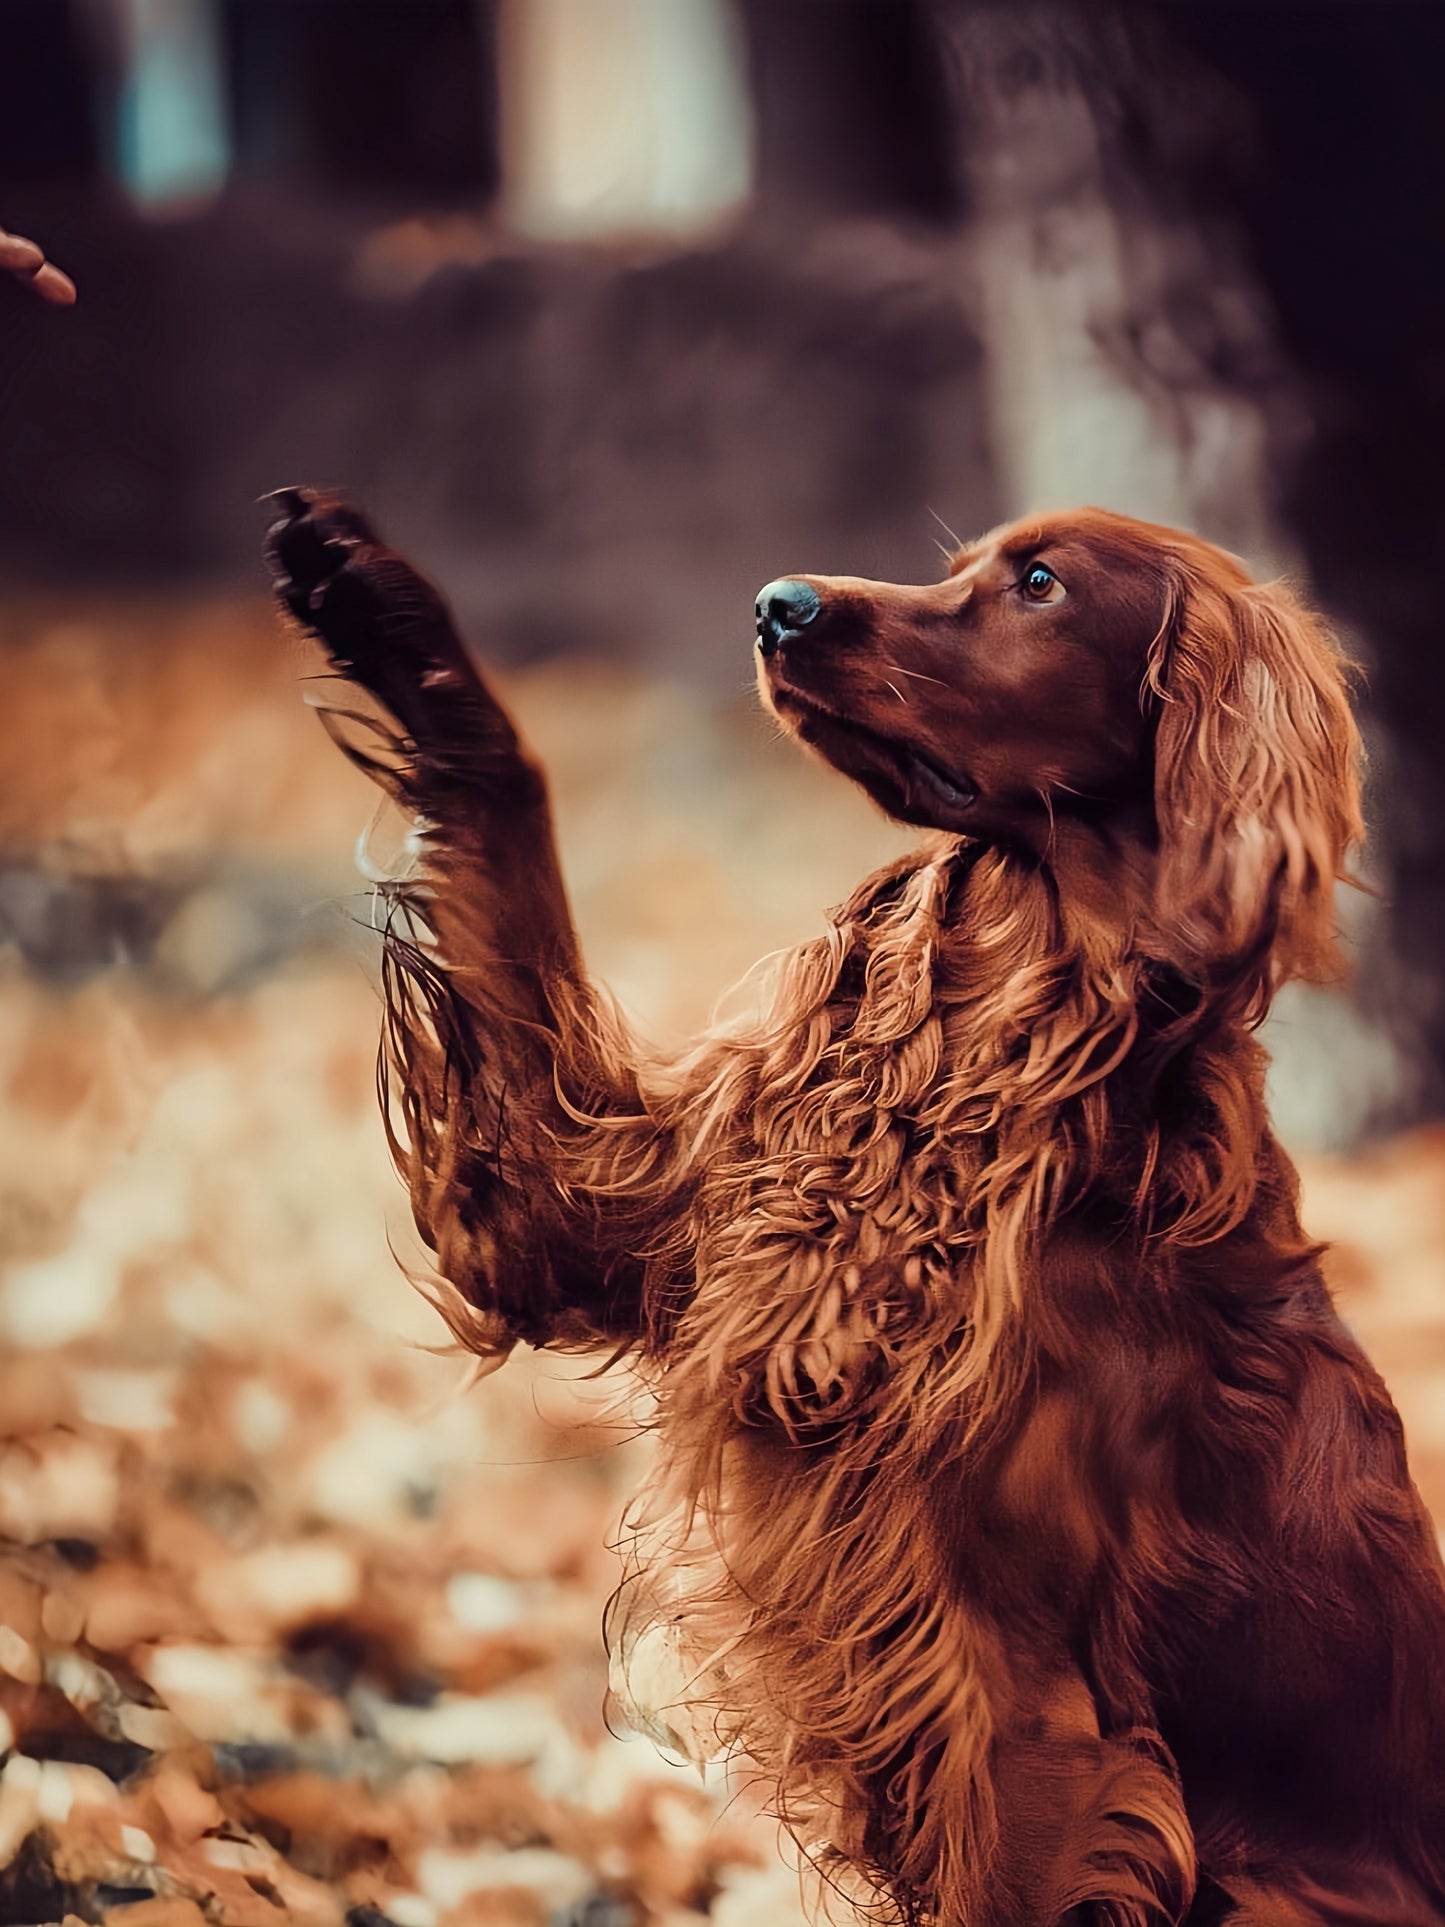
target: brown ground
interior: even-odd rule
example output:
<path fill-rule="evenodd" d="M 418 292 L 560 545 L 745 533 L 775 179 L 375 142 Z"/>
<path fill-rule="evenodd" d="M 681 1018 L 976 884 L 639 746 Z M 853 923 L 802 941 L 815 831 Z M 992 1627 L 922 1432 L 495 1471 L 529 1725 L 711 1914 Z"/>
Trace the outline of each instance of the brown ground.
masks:
<path fill-rule="evenodd" d="M 605 1729 L 600 1609 L 616 1575 L 607 1543 L 643 1452 L 625 1383 L 526 1358 L 468 1394 L 460 1362 L 426 1353 L 440 1327 L 401 1279 L 386 1240 L 416 1257 L 374 1113 L 372 948 L 350 854 L 373 801 L 297 701 L 301 656 L 259 608 L 10 610 L 3 719 L 0 914 L 15 940 L 0 952 L 0 1209 L 0 1747 L 0 1922 L 101 1919 L 146 1927 L 298 1923 L 456 1927 L 566 1920 L 573 1927 L 745 1927 L 793 1918 L 795 1884 L 756 1814 Z M 680 691 L 572 662 L 517 678 L 514 702 L 552 765 L 569 873 L 593 964 L 656 1033 L 690 1030 L 750 962 L 814 929 L 820 909 L 900 842 L 855 796 L 771 743 L 745 707 L 746 652 L 740 643 L 738 710 L 708 713 Z M 1426 1497 L 1445 1509 L 1445 1135 L 1307 1166 L 1308 1218 L 1327 1239 L 1344 1308 L 1396 1390 Z"/>

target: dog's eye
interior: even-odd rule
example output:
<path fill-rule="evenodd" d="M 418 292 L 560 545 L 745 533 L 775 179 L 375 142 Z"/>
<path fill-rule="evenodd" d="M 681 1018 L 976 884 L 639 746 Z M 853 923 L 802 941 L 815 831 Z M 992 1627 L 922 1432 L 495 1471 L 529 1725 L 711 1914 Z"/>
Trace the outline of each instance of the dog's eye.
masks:
<path fill-rule="evenodd" d="M 1025 598 L 1036 603 L 1052 603 L 1063 599 L 1067 592 L 1063 584 L 1051 570 L 1040 562 L 1034 562 L 1025 572 L 1020 582 L 1020 589 Z"/>

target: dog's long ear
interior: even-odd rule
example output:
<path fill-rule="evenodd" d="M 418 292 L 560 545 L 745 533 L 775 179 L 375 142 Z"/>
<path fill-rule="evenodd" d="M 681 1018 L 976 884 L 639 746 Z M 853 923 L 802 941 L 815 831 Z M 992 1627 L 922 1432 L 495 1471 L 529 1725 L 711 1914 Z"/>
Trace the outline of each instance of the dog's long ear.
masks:
<path fill-rule="evenodd" d="M 1346 663 L 1328 631 L 1283 585 L 1256 586 L 1223 554 L 1180 552 L 1166 619 L 1150 665 L 1149 687 L 1158 704 L 1154 802 L 1160 839 L 1156 937 L 1162 955 L 1193 982 L 1240 988 L 1255 1009 L 1289 976 L 1321 981 L 1338 973 L 1333 888 L 1349 849 L 1362 835 L 1359 795 L 1360 741 L 1347 698 Z"/>

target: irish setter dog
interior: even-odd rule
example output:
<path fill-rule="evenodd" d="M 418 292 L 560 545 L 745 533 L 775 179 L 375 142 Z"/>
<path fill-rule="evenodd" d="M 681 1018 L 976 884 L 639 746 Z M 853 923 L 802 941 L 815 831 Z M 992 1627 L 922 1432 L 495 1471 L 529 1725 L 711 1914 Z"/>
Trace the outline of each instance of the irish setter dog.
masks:
<path fill-rule="evenodd" d="M 288 489 L 270 543 L 283 603 L 387 713 L 331 726 L 420 823 L 419 871 L 393 894 L 384 1061 L 394 1147 L 457 1334 L 494 1363 L 517 1344 L 630 1351 L 657 1391 L 661 1454 L 609 1629 L 647 1724 L 698 1757 L 737 1749 L 774 1782 L 781 1812 L 835 1881 L 886 1918 L 933 1927 L 1445 1923 L 1445 1583 L 1388 1394 L 1333 1309 L 1264 1105 L 1256 1027 L 1279 984 L 1333 967 L 1332 887 L 1359 828 L 1355 735 L 1340 656 L 1300 603 L 1196 537 L 1093 509 L 1013 524 L 965 548 L 931 587 L 795 575 L 769 585 L 757 604 L 761 693 L 785 728 L 926 837 L 915 854 L 864 880 L 821 935 L 786 959 L 769 1014 L 664 1064 L 643 1055 L 584 973 L 553 846 L 545 784 L 428 584 L 341 501 Z"/>

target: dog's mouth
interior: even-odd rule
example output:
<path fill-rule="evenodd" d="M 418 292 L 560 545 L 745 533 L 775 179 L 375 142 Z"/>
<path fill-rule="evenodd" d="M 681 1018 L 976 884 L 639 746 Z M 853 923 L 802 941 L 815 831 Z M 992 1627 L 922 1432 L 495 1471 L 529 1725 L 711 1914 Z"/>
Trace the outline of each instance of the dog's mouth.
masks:
<path fill-rule="evenodd" d="M 902 821 L 926 827 L 962 828 L 961 819 L 978 799 L 978 789 L 964 774 L 946 767 L 913 744 L 880 733 L 841 714 L 775 677 L 768 677 L 767 696 L 773 708 L 795 735 L 840 771 L 860 784 L 886 812 Z"/>

